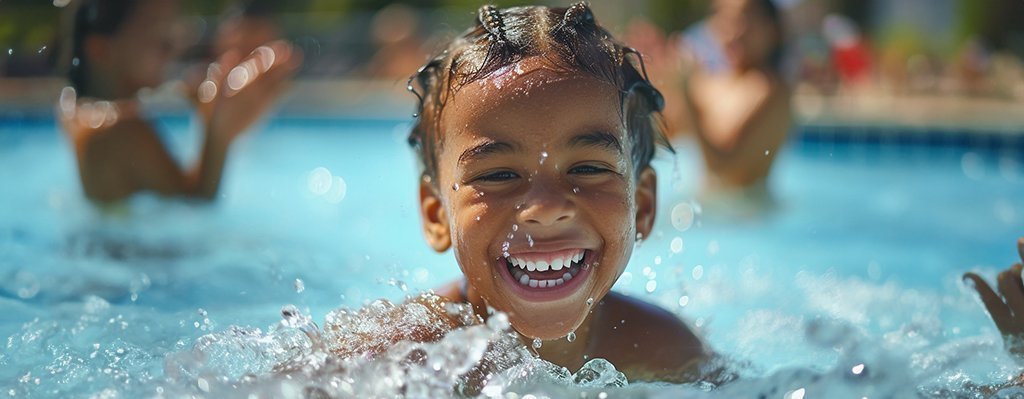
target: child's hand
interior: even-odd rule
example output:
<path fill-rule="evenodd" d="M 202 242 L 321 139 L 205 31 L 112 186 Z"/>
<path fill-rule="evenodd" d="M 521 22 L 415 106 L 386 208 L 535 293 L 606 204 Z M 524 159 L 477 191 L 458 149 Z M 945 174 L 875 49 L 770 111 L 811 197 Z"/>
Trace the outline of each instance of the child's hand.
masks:
<path fill-rule="evenodd" d="M 1005 346 L 1010 353 L 1024 358 L 1024 282 L 1021 275 L 1023 268 L 1022 263 L 1017 263 L 997 276 L 999 295 L 980 277 L 972 272 L 967 273 L 962 277 L 977 290 L 989 314 L 1004 337 Z M 1018 239 L 1017 246 L 1021 261 L 1024 262 L 1024 237 Z"/>
<path fill-rule="evenodd" d="M 229 141 L 244 131 L 268 109 L 287 86 L 290 79 L 301 63 L 301 54 L 290 45 L 283 41 L 275 41 L 259 47 L 245 58 L 240 57 L 237 52 L 229 52 L 221 56 L 218 62 L 209 67 L 206 79 L 196 89 L 197 108 L 207 125 L 209 134 L 214 134 L 217 138 Z"/>

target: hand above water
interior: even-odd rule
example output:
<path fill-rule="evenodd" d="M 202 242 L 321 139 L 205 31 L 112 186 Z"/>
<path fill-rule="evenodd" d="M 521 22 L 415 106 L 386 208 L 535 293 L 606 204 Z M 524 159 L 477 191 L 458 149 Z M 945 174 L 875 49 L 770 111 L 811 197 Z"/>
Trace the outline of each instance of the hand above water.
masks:
<path fill-rule="evenodd" d="M 1004 344 L 1009 352 L 1017 356 L 1024 357 L 1024 282 L 1021 275 L 1024 261 L 1024 236 L 1017 240 L 1017 247 L 1022 263 L 1018 263 L 998 275 L 997 279 L 998 295 L 978 274 L 971 272 L 964 274 L 964 281 L 970 285 L 977 291 L 989 314 L 1004 337 Z"/>
<path fill-rule="evenodd" d="M 197 109 L 207 126 L 207 133 L 223 141 L 230 141 L 246 130 L 249 126 L 265 113 L 285 89 L 290 79 L 301 63 L 301 53 L 284 41 L 275 41 L 259 47 L 243 59 L 235 50 L 223 54 L 218 61 L 209 67 L 205 79 L 190 94 L 196 104 Z"/>

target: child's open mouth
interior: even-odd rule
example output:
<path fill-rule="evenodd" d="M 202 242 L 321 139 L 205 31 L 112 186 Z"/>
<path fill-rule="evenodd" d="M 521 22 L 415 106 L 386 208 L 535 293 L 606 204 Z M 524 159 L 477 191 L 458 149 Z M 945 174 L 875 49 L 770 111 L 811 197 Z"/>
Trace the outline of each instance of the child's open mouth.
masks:
<path fill-rule="evenodd" d="M 591 251 L 580 249 L 570 249 L 561 251 L 542 253 L 516 253 L 502 259 L 507 273 L 502 273 L 511 283 L 513 290 L 531 297 L 541 295 L 535 299 L 555 299 L 573 291 L 584 277 L 581 273 L 585 274 L 589 267 L 585 267 L 589 261 Z"/>

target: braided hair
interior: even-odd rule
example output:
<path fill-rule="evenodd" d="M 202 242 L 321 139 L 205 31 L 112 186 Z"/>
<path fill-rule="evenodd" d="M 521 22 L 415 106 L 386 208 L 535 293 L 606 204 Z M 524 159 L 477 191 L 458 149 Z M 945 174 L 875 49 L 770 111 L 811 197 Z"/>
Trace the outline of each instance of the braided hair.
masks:
<path fill-rule="evenodd" d="M 446 49 L 420 68 L 409 80 L 407 88 L 419 101 L 416 119 L 407 141 L 416 151 L 424 177 L 435 181 L 437 168 L 436 149 L 444 140 L 440 130 L 440 114 L 448 98 L 462 86 L 486 78 L 496 71 L 529 57 L 540 56 L 564 72 L 585 74 L 609 83 L 618 88 L 626 129 L 634 143 L 631 158 L 638 174 L 649 165 L 658 144 L 674 152 L 664 135 L 664 127 L 660 113 L 664 107 L 664 99 L 648 78 L 641 54 L 617 41 L 597 23 L 589 6 L 582 1 L 565 8 L 534 6 L 499 9 L 491 5 L 484 5 L 478 11 L 476 24 L 451 42 Z"/>

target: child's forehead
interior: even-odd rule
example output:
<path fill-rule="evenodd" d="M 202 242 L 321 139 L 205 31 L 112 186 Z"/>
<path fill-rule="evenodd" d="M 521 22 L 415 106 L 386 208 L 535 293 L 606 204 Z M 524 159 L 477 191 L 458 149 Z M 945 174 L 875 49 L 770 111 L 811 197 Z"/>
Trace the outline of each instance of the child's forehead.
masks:
<path fill-rule="evenodd" d="M 452 115 L 477 115 L 488 112 L 502 114 L 514 113 L 519 108 L 531 108 L 544 101 L 583 103 L 602 102 L 605 107 L 615 109 L 617 115 L 622 103 L 619 92 L 614 85 L 589 73 L 568 69 L 543 57 L 533 56 L 497 69 L 484 77 L 457 87 L 450 93 L 441 110 L 441 120 L 451 119 Z"/>

